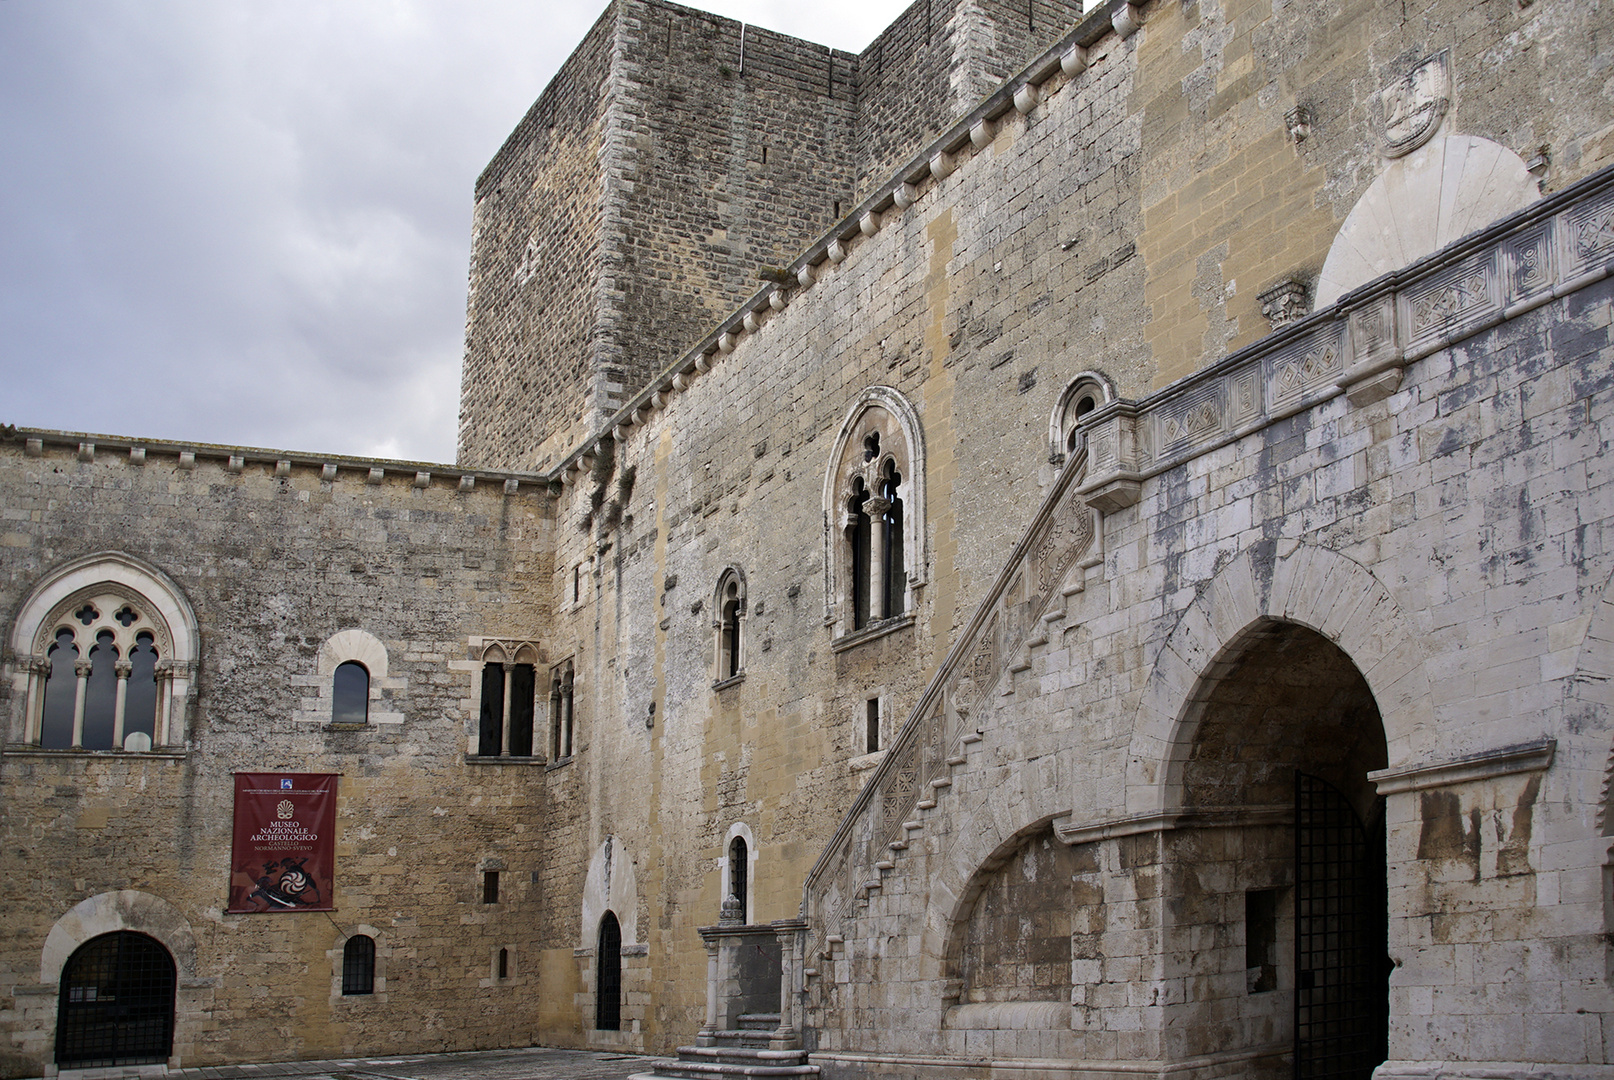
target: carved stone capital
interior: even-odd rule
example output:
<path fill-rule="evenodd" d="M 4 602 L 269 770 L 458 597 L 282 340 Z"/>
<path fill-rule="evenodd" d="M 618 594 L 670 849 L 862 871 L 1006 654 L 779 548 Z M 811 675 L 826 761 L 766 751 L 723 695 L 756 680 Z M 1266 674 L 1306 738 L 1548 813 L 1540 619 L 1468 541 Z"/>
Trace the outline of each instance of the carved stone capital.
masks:
<path fill-rule="evenodd" d="M 91 661 L 84 659 L 74 661 L 74 671 L 76 676 L 80 678 L 88 678 L 91 673 L 92 667 Z"/>
<path fill-rule="evenodd" d="M 120 660 L 114 663 L 114 669 L 116 674 L 119 679 L 127 679 L 132 675 L 133 667 L 132 662 L 125 660 Z"/>
<path fill-rule="evenodd" d="M 1306 286 L 1301 281 L 1284 279 L 1258 294 L 1262 313 L 1274 330 L 1296 321 L 1308 314 L 1309 305 Z"/>

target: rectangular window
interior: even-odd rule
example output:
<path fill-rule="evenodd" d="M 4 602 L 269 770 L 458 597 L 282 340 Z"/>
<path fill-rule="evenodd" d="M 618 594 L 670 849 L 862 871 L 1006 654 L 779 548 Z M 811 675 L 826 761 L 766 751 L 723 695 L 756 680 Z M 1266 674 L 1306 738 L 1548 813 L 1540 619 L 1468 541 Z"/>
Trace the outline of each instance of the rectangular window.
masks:
<path fill-rule="evenodd" d="M 865 752 L 872 753 L 880 750 L 880 724 L 881 718 L 880 699 L 872 698 L 866 701 L 866 743 Z"/>
<path fill-rule="evenodd" d="M 1276 960 L 1277 954 L 1277 889 L 1246 890 L 1246 958 L 1247 992 L 1251 994 L 1267 992 L 1277 989 Z"/>
<path fill-rule="evenodd" d="M 495 904 L 499 902 L 499 870 L 488 870 L 483 872 L 483 904 Z"/>

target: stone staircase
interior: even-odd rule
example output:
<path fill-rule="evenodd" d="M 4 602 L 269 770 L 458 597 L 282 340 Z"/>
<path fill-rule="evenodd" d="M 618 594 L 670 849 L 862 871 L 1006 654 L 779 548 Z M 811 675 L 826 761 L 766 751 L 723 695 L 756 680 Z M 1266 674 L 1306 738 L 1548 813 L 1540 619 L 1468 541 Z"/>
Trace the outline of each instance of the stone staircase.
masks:
<path fill-rule="evenodd" d="M 957 773 L 981 753 L 995 696 L 1015 694 L 1017 677 L 1031 669 L 1033 651 L 1048 646 L 1068 619 L 1073 598 L 1085 589 L 1085 571 L 1103 561 L 1098 512 L 1084 495 L 1088 450 L 1079 446 L 1049 492 L 999 576 L 952 647 L 884 758 L 855 800 L 806 881 L 803 914 L 810 926 L 803 973 L 809 982 L 819 975 L 819 963 L 833 960 L 850 923 L 859 917 L 890 874 L 900 872 L 905 855 L 920 849 L 928 818 L 947 814 L 944 805 Z"/>
<path fill-rule="evenodd" d="M 770 1038 L 780 1025 L 780 1014 L 741 1014 L 738 1029 L 702 1033 L 700 1041 L 703 1045 L 679 1047 L 677 1061 L 659 1061 L 650 1072 L 635 1074 L 629 1080 L 713 1080 L 730 1077 L 806 1077 L 819 1075 L 819 1066 L 807 1064 L 808 1054 L 805 1050 L 769 1050 Z"/>

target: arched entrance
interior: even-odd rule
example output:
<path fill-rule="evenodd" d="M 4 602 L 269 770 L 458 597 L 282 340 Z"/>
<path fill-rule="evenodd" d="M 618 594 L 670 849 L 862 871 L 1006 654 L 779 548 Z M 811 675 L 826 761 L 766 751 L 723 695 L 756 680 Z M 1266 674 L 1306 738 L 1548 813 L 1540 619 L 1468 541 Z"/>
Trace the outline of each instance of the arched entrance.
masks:
<path fill-rule="evenodd" d="M 1386 1057 L 1388 1009 L 1383 804 L 1367 774 L 1387 764 L 1382 718 L 1368 686 L 1349 656 L 1322 635 L 1295 624 L 1264 620 L 1238 636 L 1181 730 L 1181 801 L 1194 825 L 1177 831 L 1167 852 L 1178 961 L 1190 989 L 1172 1029 L 1174 1057 L 1236 1050 L 1251 1055 L 1251 1074 L 1365 1080 Z"/>
<path fill-rule="evenodd" d="M 621 930 L 614 912 L 607 911 L 601 920 L 597 952 L 596 1019 L 596 1030 L 620 1030 L 621 948 Z"/>
<path fill-rule="evenodd" d="M 118 931 L 97 936 L 75 950 L 64 967 L 60 980 L 55 1063 L 60 1067 L 82 1068 L 163 1063 L 171 1056 L 175 1015 L 176 965 L 168 950 L 154 938 L 133 931 Z"/>

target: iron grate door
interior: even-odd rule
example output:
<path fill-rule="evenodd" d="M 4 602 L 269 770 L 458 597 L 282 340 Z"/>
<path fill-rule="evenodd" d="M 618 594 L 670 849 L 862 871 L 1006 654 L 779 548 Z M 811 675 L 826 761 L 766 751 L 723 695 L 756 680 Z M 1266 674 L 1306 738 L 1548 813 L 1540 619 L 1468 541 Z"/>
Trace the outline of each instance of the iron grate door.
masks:
<path fill-rule="evenodd" d="M 1371 837 L 1345 796 L 1322 779 L 1296 773 L 1296 971 L 1294 1072 L 1298 1080 L 1367 1080 L 1386 1057 L 1388 1002 L 1385 974 L 1386 918 L 1383 845 Z"/>
<path fill-rule="evenodd" d="M 599 936 L 597 956 L 597 991 L 596 1030 L 620 1030 L 621 942 L 619 923 L 613 913 L 607 912 L 602 921 Z"/>
<path fill-rule="evenodd" d="M 175 1008 L 176 970 L 169 952 L 153 938 L 135 932 L 121 931 L 96 937 L 75 951 L 64 968 L 60 987 L 55 1061 L 60 1066 L 78 1068 L 165 1063 L 171 1055 Z"/>

